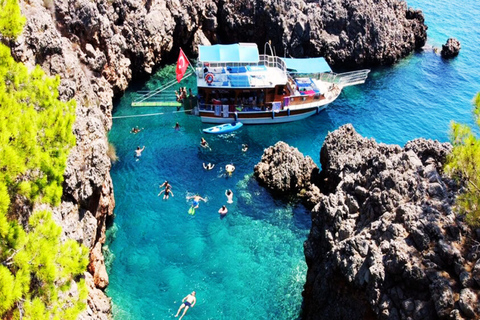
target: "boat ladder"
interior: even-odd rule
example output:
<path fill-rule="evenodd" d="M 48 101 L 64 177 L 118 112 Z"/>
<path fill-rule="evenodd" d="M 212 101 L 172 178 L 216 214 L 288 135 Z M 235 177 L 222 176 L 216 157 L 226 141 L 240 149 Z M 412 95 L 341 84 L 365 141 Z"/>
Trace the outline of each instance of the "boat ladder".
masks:
<path fill-rule="evenodd" d="M 349 72 L 341 73 L 335 75 L 335 83 L 342 87 L 350 86 L 364 83 L 367 78 L 370 71 L 370 69 L 364 69 L 360 70 L 354 71 Z"/>

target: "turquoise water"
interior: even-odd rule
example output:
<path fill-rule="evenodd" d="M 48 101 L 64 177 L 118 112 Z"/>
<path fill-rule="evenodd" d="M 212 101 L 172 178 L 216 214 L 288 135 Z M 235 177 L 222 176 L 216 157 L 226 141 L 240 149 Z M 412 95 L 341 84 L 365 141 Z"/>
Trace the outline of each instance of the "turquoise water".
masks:
<path fill-rule="evenodd" d="M 197 291 L 197 305 L 188 311 L 185 319 L 298 319 L 302 300 L 301 295 L 306 269 L 303 253 L 303 243 L 309 231 L 310 219 L 308 211 L 296 202 L 274 198 L 252 178 L 253 166 L 258 163 L 265 148 L 281 140 L 295 147 L 319 164 L 319 151 L 327 133 L 346 123 L 352 123 L 358 132 L 379 142 L 403 144 L 412 139 L 422 137 L 447 141 L 450 120 L 473 125 L 471 99 L 480 88 L 480 35 L 475 22 L 480 15 L 480 10 L 476 1 L 456 2 L 443 0 L 434 2 L 416 0 L 408 2 L 411 6 L 423 9 L 429 29 L 428 46 L 440 47 L 450 37 L 456 37 L 462 44 L 461 54 L 455 59 L 446 61 L 429 49 L 413 54 L 394 66 L 373 70 L 365 84 L 345 89 L 341 96 L 322 113 L 299 122 L 272 126 L 245 126 L 237 132 L 224 136 L 203 135 L 200 129 L 207 127 L 196 118 L 164 108 L 130 108 L 134 89 L 126 94 L 115 107 L 114 116 L 166 112 L 159 116 L 115 119 L 109 139 L 116 147 L 119 160 L 112 167 L 116 204 L 114 225 L 108 230 L 108 258 L 110 282 L 107 292 L 113 299 L 115 319 L 169 319 L 173 317 L 183 297 L 193 290 Z M 206 198 L 193 216 L 187 214 L 190 204 L 186 197 L 196 193 Z M 228 187 L 234 191 L 234 203 L 227 206 L 229 213 L 221 220 L 217 210 L 226 202 L 225 191 Z M 159 186 L 165 179 L 169 180 L 174 196 L 167 200 L 157 197 Z M 224 166 L 232 162 L 237 168 L 231 177 L 225 177 Z M 147 147 L 139 161 L 135 161 L 133 154 L 138 145 Z M 211 150 L 200 149 L 199 144 L 201 135 L 205 137 L 211 146 Z M 206 171 L 201 167 L 204 162 L 216 163 L 214 170 Z M 145 129 L 136 135 L 128 133 L 136 125 Z M 151 79 L 147 86 L 156 86 L 162 75 Z M 242 142 L 250 145 L 246 154 L 241 151 Z M 172 129 L 177 121 L 181 124 L 180 132 Z"/>

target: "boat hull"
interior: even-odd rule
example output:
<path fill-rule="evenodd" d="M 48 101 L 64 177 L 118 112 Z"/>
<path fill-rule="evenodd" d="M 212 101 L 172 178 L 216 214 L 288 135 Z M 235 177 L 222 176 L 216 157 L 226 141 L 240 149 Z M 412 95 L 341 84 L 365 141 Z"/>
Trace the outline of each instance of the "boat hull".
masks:
<path fill-rule="evenodd" d="M 272 124 L 292 122 L 304 119 L 320 112 L 326 108 L 328 104 L 322 104 L 324 105 L 294 110 L 264 111 L 240 112 L 229 112 L 227 117 L 223 116 L 218 116 L 212 111 L 200 111 L 199 115 L 203 123 L 220 124 L 227 123 L 240 122 L 246 125 L 259 124 Z"/>

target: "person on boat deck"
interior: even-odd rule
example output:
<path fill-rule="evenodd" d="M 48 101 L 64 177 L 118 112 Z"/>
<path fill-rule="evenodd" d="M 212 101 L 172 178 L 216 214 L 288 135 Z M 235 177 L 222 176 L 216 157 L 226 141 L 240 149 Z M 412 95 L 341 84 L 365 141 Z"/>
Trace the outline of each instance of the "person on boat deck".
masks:
<path fill-rule="evenodd" d="M 220 215 L 222 219 L 228 212 L 228 210 L 224 204 L 219 210 L 218 212 Z"/>
<path fill-rule="evenodd" d="M 204 162 L 203 164 L 203 168 L 206 170 L 211 170 L 213 169 L 215 165 L 211 163 L 205 164 Z"/>
<path fill-rule="evenodd" d="M 233 203 L 233 192 L 229 189 L 227 190 L 226 190 L 225 194 L 227 198 L 227 203 L 229 203 L 229 204 Z"/>
<path fill-rule="evenodd" d="M 228 176 L 231 176 L 232 174 L 235 170 L 235 166 L 232 164 L 227 164 L 225 167 L 226 173 L 227 171 Z"/>
<path fill-rule="evenodd" d="M 144 148 L 140 148 L 140 146 L 137 146 L 137 149 L 135 151 L 135 155 L 134 157 L 138 159 L 139 158 L 140 158 L 142 153 L 145 148 L 145 146 L 142 147 Z"/>
<path fill-rule="evenodd" d="M 172 193 L 171 188 L 169 184 L 165 189 L 161 190 L 159 194 L 157 195 L 160 196 L 163 192 L 164 194 L 163 200 L 164 198 L 164 200 L 168 200 L 170 193 L 173 197 L 174 196 L 173 191 Z"/>
<path fill-rule="evenodd" d="M 196 292 L 194 291 L 192 291 L 192 293 L 187 295 L 187 296 L 182 299 L 182 303 L 177 312 L 175 316 L 176 317 L 178 317 L 179 314 L 182 309 L 184 309 L 183 313 L 179 319 L 181 320 L 185 315 L 185 314 L 189 308 L 194 307 L 194 306 L 196 303 Z"/>
<path fill-rule="evenodd" d="M 200 145 L 204 148 L 208 148 L 209 146 L 206 140 L 205 140 L 202 136 Z"/>
<path fill-rule="evenodd" d="M 197 193 L 196 195 L 188 197 L 186 198 L 189 199 L 193 199 L 192 206 L 195 210 L 196 209 L 199 207 L 199 201 L 201 200 L 205 202 L 206 202 L 206 200 L 198 195 Z"/>

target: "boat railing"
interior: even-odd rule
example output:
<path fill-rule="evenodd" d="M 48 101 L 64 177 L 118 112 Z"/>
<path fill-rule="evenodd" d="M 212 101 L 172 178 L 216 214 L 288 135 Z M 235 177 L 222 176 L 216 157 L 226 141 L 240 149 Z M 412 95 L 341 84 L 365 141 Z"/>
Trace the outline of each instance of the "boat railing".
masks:
<path fill-rule="evenodd" d="M 259 65 L 264 65 L 267 67 L 273 68 L 277 68 L 281 70 L 285 73 L 287 73 L 287 70 L 285 62 L 280 58 L 276 56 L 268 55 L 260 55 L 259 58 Z"/>
<path fill-rule="evenodd" d="M 218 115 L 224 114 L 224 112 L 231 113 L 237 112 L 256 111 L 264 111 L 267 109 L 271 109 L 271 103 L 263 105 L 253 104 L 222 104 L 210 103 L 198 102 L 198 110 L 213 111 L 218 113 Z"/>

